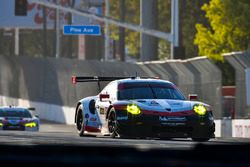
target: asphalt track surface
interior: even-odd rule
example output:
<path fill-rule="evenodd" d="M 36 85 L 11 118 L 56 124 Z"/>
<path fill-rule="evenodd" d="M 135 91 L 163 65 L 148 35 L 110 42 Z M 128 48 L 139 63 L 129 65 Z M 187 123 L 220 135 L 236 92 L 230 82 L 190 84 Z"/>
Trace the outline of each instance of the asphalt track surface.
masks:
<path fill-rule="evenodd" d="M 91 136 L 85 137 L 79 137 L 76 131 L 75 126 L 71 125 L 67 125 L 50 122 L 45 122 L 43 121 L 40 126 L 40 132 L 6 131 L 0 131 L 0 143 L 3 145 L 55 145 L 92 146 L 99 146 L 122 147 L 133 147 L 139 149 L 162 149 L 160 148 L 166 149 L 170 148 L 171 149 L 180 149 L 187 150 L 191 149 L 196 146 L 199 142 L 194 142 L 190 139 L 179 139 L 163 140 L 147 138 L 148 139 L 121 139 L 117 138 L 113 139 L 109 137 L 99 136 L 95 137 Z M 244 143 L 250 144 L 250 139 L 236 138 L 214 138 L 216 139 L 211 139 L 207 142 L 203 142 L 202 144 L 209 145 L 221 145 L 226 144 L 226 145 L 230 144 L 232 145 L 237 144 Z"/>
<path fill-rule="evenodd" d="M 0 131 L 0 160 L 1 164 L 8 164 L 8 166 L 29 166 L 31 165 L 51 167 L 61 166 L 59 167 L 70 166 L 78 167 L 87 166 L 103 166 L 116 167 L 141 166 L 150 167 L 154 166 L 171 167 L 188 166 L 192 167 L 201 166 L 220 166 L 235 167 L 244 166 L 248 167 L 250 163 L 249 154 L 250 156 L 250 139 L 230 138 L 216 138 L 204 143 L 194 142 L 190 139 L 173 139 L 169 140 L 149 139 L 123 139 L 100 136 L 94 137 L 79 137 L 74 126 L 53 123 L 51 122 L 42 122 L 40 128 L 40 132 L 6 131 Z"/>

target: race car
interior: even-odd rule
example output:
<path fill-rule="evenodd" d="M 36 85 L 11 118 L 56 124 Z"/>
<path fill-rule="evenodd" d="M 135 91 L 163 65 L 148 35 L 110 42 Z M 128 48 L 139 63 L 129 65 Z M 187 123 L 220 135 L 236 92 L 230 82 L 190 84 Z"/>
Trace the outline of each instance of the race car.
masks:
<path fill-rule="evenodd" d="M 5 106 L 7 107 L 0 107 L 0 130 L 10 130 L 29 131 L 39 131 L 39 126 L 40 122 L 38 116 L 34 116 L 30 110 L 36 110 L 33 108 L 28 108 L 9 106 Z"/>
<path fill-rule="evenodd" d="M 94 134 L 109 135 L 112 137 L 140 137 L 150 137 L 163 139 L 176 138 L 191 138 L 195 141 L 206 141 L 214 137 L 215 125 L 211 106 L 202 102 L 190 100 L 186 99 L 178 88 L 171 82 L 159 79 L 149 78 L 129 77 L 131 78 L 117 77 L 82 77 L 72 76 L 72 83 L 75 84 L 78 82 L 97 82 L 99 87 L 101 81 L 111 81 L 98 95 L 84 98 L 77 103 L 75 113 L 75 122 L 78 133 L 81 137 L 87 134 Z"/>

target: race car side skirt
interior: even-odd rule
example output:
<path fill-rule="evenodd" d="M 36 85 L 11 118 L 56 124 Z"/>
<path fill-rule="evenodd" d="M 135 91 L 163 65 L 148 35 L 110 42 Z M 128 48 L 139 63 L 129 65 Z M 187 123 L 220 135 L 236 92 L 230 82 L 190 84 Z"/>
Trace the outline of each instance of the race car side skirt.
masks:
<path fill-rule="evenodd" d="M 84 127 L 85 131 L 97 133 L 100 133 L 102 131 L 100 129 L 95 127 L 90 126 L 86 126 Z"/>

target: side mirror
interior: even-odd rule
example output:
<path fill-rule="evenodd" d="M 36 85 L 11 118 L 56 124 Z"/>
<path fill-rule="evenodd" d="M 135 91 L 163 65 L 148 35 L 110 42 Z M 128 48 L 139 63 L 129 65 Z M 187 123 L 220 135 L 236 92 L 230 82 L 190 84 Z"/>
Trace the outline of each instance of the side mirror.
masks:
<path fill-rule="evenodd" d="M 110 97 L 110 95 L 108 94 L 101 94 L 99 95 L 100 101 L 108 101 Z"/>
<path fill-rule="evenodd" d="M 198 100 L 198 95 L 196 94 L 191 94 L 187 95 L 189 96 L 189 98 L 190 101 L 194 100 Z"/>
<path fill-rule="evenodd" d="M 31 107 L 26 109 L 33 111 L 37 110 L 33 107 Z"/>

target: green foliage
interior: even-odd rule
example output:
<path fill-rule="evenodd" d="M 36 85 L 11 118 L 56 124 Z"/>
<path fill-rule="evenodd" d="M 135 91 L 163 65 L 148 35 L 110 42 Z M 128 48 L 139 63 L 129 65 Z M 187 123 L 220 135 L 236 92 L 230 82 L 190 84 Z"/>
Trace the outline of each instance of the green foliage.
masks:
<path fill-rule="evenodd" d="M 158 9 L 159 13 L 158 18 L 154 19 L 158 19 L 160 24 L 158 25 L 158 29 L 165 32 L 170 32 L 171 12 L 171 0 L 158 0 Z M 126 9 L 126 15 L 125 22 L 127 22 L 132 24 L 139 25 L 140 23 L 140 0 L 127 0 L 125 1 Z M 140 33 L 134 31 L 128 30 L 126 30 L 126 36 L 125 38 L 126 42 L 126 46 L 127 46 L 129 50 L 129 54 L 133 56 L 138 57 L 140 53 Z M 164 59 L 169 56 L 170 45 L 168 41 L 160 40 L 159 45 L 159 57 L 160 59 Z M 110 16 L 116 19 L 119 19 L 119 1 L 117 0 L 110 0 L 111 7 L 110 8 Z M 119 40 L 119 34 L 118 36 L 119 30 L 117 26 L 111 25 L 111 38 L 115 40 Z"/>
<path fill-rule="evenodd" d="M 202 23 L 206 26 L 208 24 L 205 18 L 205 12 L 200 9 L 205 2 L 209 2 L 209 0 L 180 0 L 180 15 L 181 23 L 180 28 L 182 39 L 182 44 L 185 48 L 186 52 L 186 58 L 194 57 L 197 56 L 198 48 L 197 46 L 193 44 L 196 32 L 195 25 L 198 22 Z M 158 30 L 165 32 L 171 32 L 171 0 L 158 0 L 158 17 L 155 19 L 158 19 Z M 138 25 L 140 24 L 140 0 L 126 0 L 126 22 L 132 23 Z M 126 45 L 129 49 L 130 54 L 135 56 L 139 56 L 140 46 L 140 33 L 135 32 L 126 30 Z M 158 52 L 159 54 L 159 59 L 166 59 L 170 57 L 170 42 L 160 39 L 159 42 Z M 110 0 L 111 8 L 110 7 L 111 17 L 119 19 L 119 0 Z M 115 25 L 111 25 L 111 38 L 115 40 L 119 40 L 118 29 Z"/>
<path fill-rule="evenodd" d="M 126 22 L 137 25 L 141 24 L 140 23 L 140 1 L 138 0 L 126 0 L 125 3 L 126 8 L 125 21 Z M 129 50 L 129 53 L 130 55 L 138 57 L 139 56 L 140 48 L 140 33 L 126 29 L 125 43 Z M 110 0 L 110 15 L 112 18 L 119 19 L 119 9 L 120 11 L 119 4 L 119 0 Z M 118 27 L 114 25 L 110 25 L 111 38 L 114 40 L 119 40 L 119 29 Z"/>
<path fill-rule="evenodd" d="M 170 26 L 171 20 L 171 0 L 158 0 L 158 14 L 159 12 L 158 19 L 158 24 L 159 22 L 158 29 L 161 31 L 166 32 L 170 32 L 171 30 L 171 24 Z M 160 39 L 158 44 L 159 45 L 158 50 L 158 52 L 159 56 L 158 56 L 160 60 L 169 59 L 170 57 L 170 43 L 167 41 Z"/>
<path fill-rule="evenodd" d="M 205 17 L 205 12 L 201 10 L 201 6 L 203 6 L 203 4 L 209 2 L 209 0 L 180 0 L 180 32 L 182 46 L 185 48 L 185 58 L 189 58 L 196 57 L 198 54 L 198 48 L 197 46 L 193 44 L 194 39 L 197 32 L 195 28 L 195 26 L 197 22 L 201 23 L 206 26 L 207 24 L 208 26 L 208 22 Z"/>
<path fill-rule="evenodd" d="M 211 58 L 215 60 L 223 60 L 222 54 L 234 51 L 239 51 L 246 50 L 250 42 L 250 2 L 245 0 L 211 0 L 209 4 L 205 4 L 202 8 L 206 13 L 206 17 L 211 25 L 209 26 L 205 26 L 202 24 L 196 24 L 197 33 L 194 42 L 194 44 L 198 45 L 199 51 L 199 55 L 206 55 Z"/>
<path fill-rule="evenodd" d="M 170 51 L 171 53 L 170 48 L 170 43 L 169 43 L 164 40 L 159 40 L 159 45 L 158 49 L 159 59 L 161 60 L 170 59 Z"/>

